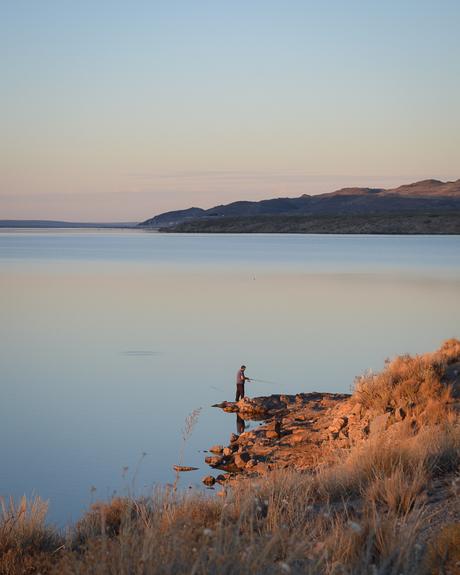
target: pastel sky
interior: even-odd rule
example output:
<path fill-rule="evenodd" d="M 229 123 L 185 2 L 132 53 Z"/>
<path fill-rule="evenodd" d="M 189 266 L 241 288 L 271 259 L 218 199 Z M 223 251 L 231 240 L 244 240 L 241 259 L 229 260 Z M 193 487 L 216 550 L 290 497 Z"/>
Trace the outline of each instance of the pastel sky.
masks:
<path fill-rule="evenodd" d="M 456 0 L 346 0 L 232 0 L 149 0 L 1 0 L 0 39 L 2 89 L 0 93 L 1 146 L 0 153 L 0 218 L 44 218 L 89 221 L 138 221 L 163 211 L 197 205 L 205 207 L 234 200 L 318 193 L 350 185 L 392 186 L 424 178 L 455 179 L 460 178 L 460 2 Z"/>

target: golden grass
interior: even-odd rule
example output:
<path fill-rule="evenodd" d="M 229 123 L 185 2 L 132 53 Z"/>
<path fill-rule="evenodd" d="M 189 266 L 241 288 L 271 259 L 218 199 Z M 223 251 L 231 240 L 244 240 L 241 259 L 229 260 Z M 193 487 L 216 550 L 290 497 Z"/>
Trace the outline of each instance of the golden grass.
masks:
<path fill-rule="evenodd" d="M 315 574 L 424 573 L 425 565 L 433 566 L 437 560 L 446 565 L 453 553 L 452 543 L 432 543 L 429 559 L 422 559 L 424 551 L 417 542 L 427 523 L 426 493 L 432 481 L 442 473 L 454 473 L 460 459 L 460 433 L 457 424 L 445 423 L 411 435 L 404 431 L 390 442 L 379 445 L 371 440 L 351 450 L 346 460 L 311 473 L 288 470 L 277 471 L 257 480 L 238 482 L 221 497 L 200 493 L 178 492 L 170 488 L 156 489 L 150 497 L 139 500 L 116 498 L 109 502 L 96 504 L 77 524 L 66 539 L 65 549 L 49 556 L 49 563 L 40 567 L 40 572 L 67 575 L 110 575 L 114 574 L 153 575 L 167 573 L 222 574 L 253 573 L 257 574 L 300 573 Z M 23 571 L 9 569 L 0 572 L 16 575 Z"/>
<path fill-rule="evenodd" d="M 54 529 L 44 523 L 49 505 L 37 496 L 29 501 L 23 496 L 17 505 L 12 499 L 8 501 L 0 497 L 0 574 L 11 575 L 32 573 L 38 570 L 47 571 L 53 563 L 52 556 L 63 546 L 63 537 Z"/>
<path fill-rule="evenodd" d="M 401 408 L 415 415 L 423 422 L 438 423 L 446 414 L 446 407 L 451 401 L 451 388 L 441 380 L 446 367 L 451 363 L 460 361 L 460 341 L 455 339 L 445 341 L 437 352 L 413 357 L 407 355 L 399 356 L 391 361 L 387 360 L 384 370 L 377 374 L 369 373 L 355 379 L 354 397 L 355 401 L 360 403 L 367 411 L 375 413 L 391 412 Z"/>

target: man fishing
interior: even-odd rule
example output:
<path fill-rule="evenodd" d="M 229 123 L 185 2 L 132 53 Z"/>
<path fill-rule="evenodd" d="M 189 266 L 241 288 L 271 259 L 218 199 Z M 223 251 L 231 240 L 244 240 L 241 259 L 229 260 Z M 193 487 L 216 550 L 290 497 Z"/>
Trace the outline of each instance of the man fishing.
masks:
<path fill-rule="evenodd" d="M 238 402 L 240 398 L 244 398 L 245 394 L 245 381 L 250 381 L 250 377 L 246 377 L 245 372 L 246 366 L 242 365 L 237 373 L 236 380 L 236 397 L 235 402 Z"/>

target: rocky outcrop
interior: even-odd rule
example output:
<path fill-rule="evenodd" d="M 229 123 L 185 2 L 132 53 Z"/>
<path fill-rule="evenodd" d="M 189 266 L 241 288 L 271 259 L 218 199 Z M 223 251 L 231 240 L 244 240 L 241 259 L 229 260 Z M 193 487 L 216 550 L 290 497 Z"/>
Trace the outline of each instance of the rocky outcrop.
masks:
<path fill-rule="evenodd" d="M 398 406 L 383 413 L 376 413 L 365 410 L 355 398 L 345 394 L 312 393 L 293 396 L 277 396 L 261 397 L 229 404 L 225 402 L 222 408 L 227 412 L 229 406 L 241 416 L 247 419 L 263 419 L 264 423 L 258 427 L 240 434 L 231 434 L 229 445 L 221 449 L 218 454 L 207 457 L 205 462 L 210 466 L 227 472 L 226 480 L 241 474 L 252 475 L 262 475 L 274 469 L 292 467 L 299 470 L 304 470 L 316 467 L 319 461 L 326 462 L 341 449 L 348 449 L 358 442 L 384 433 L 389 429 L 407 421 L 415 425 L 415 419 L 407 407 Z"/>
<path fill-rule="evenodd" d="M 245 398 L 237 402 L 223 402 L 215 406 L 227 412 L 235 412 L 244 419 L 263 420 L 264 424 L 257 428 L 240 434 L 231 434 L 229 445 L 221 450 L 218 456 L 207 457 L 206 462 L 211 466 L 234 474 L 249 473 L 254 475 L 263 474 L 272 469 L 293 466 L 299 469 L 310 468 L 317 460 L 320 452 L 331 451 L 338 446 L 350 445 L 353 441 L 366 435 L 368 422 L 362 419 L 359 408 L 350 409 L 350 396 L 346 394 L 334 394 L 313 392 L 294 395 L 273 395 L 265 397 Z M 351 411 L 349 416 L 343 414 Z"/>
<path fill-rule="evenodd" d="M 445 342 L 437 352 L 420 356 L 400 356 L 387 363 L 381 374 L 369 374 L 357 380 L 354 395 L 323 393 L 302 393 L 295 395 L 278 394 L 265 397 L 245 398 L 237 402 L 223 402 L 215 406 L 229 412 L 236 413 L 243 428 L 245 419 L 262 421 L 257 427 L 239 434 L 232 433 L 228 446 L 216 446 L 210 449 L 217 455 L 207 457 L 206 461 L 211 467 L 226 471 L 231 477 L 245 475 L 262 475 L 273 469 L 290 467 L 300 470 L 307 470 L 329 461 L 342 449 L 347 450 L 367 438 L 377 439 L 384 434 L 391 438 L 399 430 L 407 428 L 411 433 L 430 422 L 439 422 L 447 413 L 460 412 L 460 341 L 453 339 Z"/>
<path fill-rule="evenodd" d="M 321 394 L 314 392 L 312 393 L 300 393 L 296 395 L 276 394 L 265 396 L 252 398 L 246 397 L 237 402 L 231 402 L 225 401 L 212 406 L 217 407 L 222 409 L 227 412 L 238 413 L 243 419 L 260 420 L 266 419 L 275 416 L 279 417 L 285 414 L 297 407 L 302 406 L 311 401 L 335 394 Z M 349 396 L 337 394 L 337 397 L 345 398 Z"/>

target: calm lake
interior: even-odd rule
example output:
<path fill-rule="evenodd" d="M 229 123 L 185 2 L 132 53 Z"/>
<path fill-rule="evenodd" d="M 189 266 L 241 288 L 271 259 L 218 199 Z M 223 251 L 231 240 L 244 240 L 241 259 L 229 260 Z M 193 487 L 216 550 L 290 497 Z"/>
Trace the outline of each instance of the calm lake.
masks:
<path fill-rule="evenodd" d="M 200 471 L 182 475 L 182 486 L 199 486 L 201 477 L 208 473 L 203 451 L 215 443 L 226 443 L 236 424 L 234 416 L 209 407 L 214 403 L 233 398 L 236 369 L 245 362 L 248 375 L 274 384 L 249 383 L 247 395 L 323 390 L 349 392 L 355 376 L 368 369 L 382 369 L 385 358 L 400 353 L 421 353 L 436 349 L 444 339 L 460 335 L 460 236 L 174 235 L 132 231 L 0 231 L 0 351 L 1 373 L 0 442 L 1 447 L 0 496 L 37 494 L 50 501 L 50 519 L 61 525 L 76 520 L 92 500 L 130 492 L 147 492 L 155 484 L 175 481 L 172 465 L 179 462 L 184 422 L 193 409 L 202 407 L 197 424 L 184 448 L 183 464 L 200 467 Z"/>

